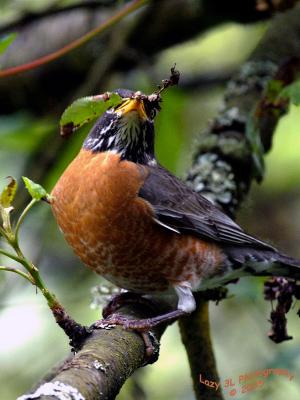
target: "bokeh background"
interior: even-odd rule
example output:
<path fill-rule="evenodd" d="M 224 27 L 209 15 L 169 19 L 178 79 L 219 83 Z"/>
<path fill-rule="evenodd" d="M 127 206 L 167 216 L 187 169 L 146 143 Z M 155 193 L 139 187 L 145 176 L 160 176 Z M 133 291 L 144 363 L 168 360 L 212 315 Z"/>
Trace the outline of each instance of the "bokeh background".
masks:
<path fill-rule="evenodd" d="M 122 87 L 151 93 L 162 79 L 168 77 L 170 68 L 175 62 L 182 74 L 181 85 L 164 93 L 163 108 L 156 121 L 157 142 L 156 149 L 160 162 L 181 177 L 190 164 L 196 140 L 218 110 L 228 80 L 253 50 L 268 27 L 269 20 L 249 22 L 246 18 L 223 18 L 219 14 L 209 23 L 199 18 L 199 27 L 181 37 L 177 26 L 173 27 L 174 40 L 161 40 L 162 45 L 155 43 L 143 52 L 135 45 L 130 48 L 130 31 L 141 17 L 136 13 L 110 31 L 60 60 L 29 73 L 0 81 L 0 187 L 5 186 L 5 176 L 12 175 L 20 182 L 15 214 L 29 201 L 20 178 L 23 174 L 42 184 L 50 191 L 60 174 L 78 151 L 88 128 L 83 129 L 67 141 L 59 137 L 58 123 L 62 111 L 74 98 Z M 267 379 L 264 388 L 241 397 L 247 399 L 297 400 L 300 392 L 300 348 L 299 319 L 296 314 L 299 303 L 288 313 L 289 333 L 295 338 L 278 346 L 268 339 L 270 305 L 262 297 L 263 279 L 244 278 L 237 285 L 229 285 L 231 297 L 218 305 L 210 304 L 213 343 L 221 379 L 237 379 L 239 375 L 267 368 L 286 368 L 296 377 L 291 381 L 279 376 Z M 26 281 L 12 274 L 0 272 L 0 400 L 10 400 L 27 391 L 51 368 L 69 353 L 68 342 L 62 331 L 56 326 L 42 296 Z M 240 211 L 238 219 L 246 230 L 274 244 L 286 253 L 300 258 L 300 109 L 292 106 L 289 113 L 282 118 L 276 131 L 272 150 L 266 159 L 267 168 L 265 179 L 261 185 L 254 184 L 250 194 Z M 50 51 L 82 33 L 112 12 L 112 7 L 123 2 L 101 1 L 96 8 L 76 8 L 67 12 L 51 15 L 51 10 L 96 2 L 33 0 L 1 0 L 0 33 L 15 30 L 20 32 L 16 40 L 0 59 L 1 67 L 25 62 Z M 91 287 L 101 283 L 101 278 L 83 267 L 67 246 L 54 221 L 47 204 L 39 204 L 30 213 L 21 231 L 21 245 L 40 270 L 49 288 L 54 291 L 73 317 L 84 324 L 90 324 L 99 318 L 99 310 L 91 308 Z M 187 360 L 176 323 L 163 335 L 159 362 L 140 370 L 124 386 L 117 399 L 182 400 L 194 399 Z M 29 16 L 35 16 L 49 12 L 47 16 L 30 20 Z M 2 256 L 0 265 L 13 265 Z"/>

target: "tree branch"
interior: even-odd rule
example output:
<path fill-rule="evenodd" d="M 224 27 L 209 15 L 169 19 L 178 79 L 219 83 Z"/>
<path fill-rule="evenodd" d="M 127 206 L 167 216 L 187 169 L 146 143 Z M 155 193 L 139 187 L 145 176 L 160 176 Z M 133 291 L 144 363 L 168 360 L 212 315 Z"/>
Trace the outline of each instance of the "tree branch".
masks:
<path fill-rule="evenodd" d="M 111 328 L 94 329 L 92 334 L 86 339 L 83 348 L 74 357 L 70 358 L 48 377 L 49 381 L 46 384 L 45 381 L 35 389 L 33 393 L 19 397 L 18 400 L 25 400 L 36 399 L 45 400 L 61 398 L 58 395 L 74 393 L 74 399 L 95 400 L 105 400 L 114 399 L 127 378 L 137 369 L 145 365 L 146 360 L 144 343 L 141 335 L 132 331 L 124 330 L 121 326 Z M 147 308 L 147 306 L 138 304 L 125 305 L 118 309 L 118 313 L 134 319 L 147 318 L 160 313 L 166 310 L 166 304 L 156 308 L 155 313 L 152 307 Z M 153 329 L 151 335 L 158 341 L 166 328 L 166 325 L 161 325 Z"/>
<path fill-rule="evenodd" d="M 209 318 L 209 303 L 196 294 L 197 308 L 190 316 L 179 319 L 179 325 L 183 344 L 185 346 L 188 357 L 191 370 L 191 374 L 193 381 L 194 391 L 197 399 L 214 400 L 222 400 L 223 398 L 220 386 L 217 391 L 200 383 L 200 373 L 203 377 L 203 380 L 206 379 L 216 382 L 220 381 L 218 374 L 211 340 Z"/>

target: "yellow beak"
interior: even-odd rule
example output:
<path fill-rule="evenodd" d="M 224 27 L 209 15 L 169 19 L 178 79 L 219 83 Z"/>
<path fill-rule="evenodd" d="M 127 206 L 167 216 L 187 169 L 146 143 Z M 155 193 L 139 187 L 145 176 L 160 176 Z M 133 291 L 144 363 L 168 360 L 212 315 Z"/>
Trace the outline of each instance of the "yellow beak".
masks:
<path fill-rule="evenodd" d="M 148 119 L 147 118 L 147 115 L 144 106 L 143 101 L 140 99 L 127 99 L 122 105 L 118 107 L 117 111 L 119 112 L 120 111 L 124 114 L 126 114 L 133 111 L 137 112 L 140 118 L 144 120 Z"/>

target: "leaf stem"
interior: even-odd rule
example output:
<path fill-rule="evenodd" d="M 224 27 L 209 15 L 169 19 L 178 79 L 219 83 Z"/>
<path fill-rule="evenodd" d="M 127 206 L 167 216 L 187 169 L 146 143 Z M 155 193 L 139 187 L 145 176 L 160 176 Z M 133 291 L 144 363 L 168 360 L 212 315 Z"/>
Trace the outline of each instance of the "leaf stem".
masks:
<path fill-rule="evenodd" d="M 18 269 L 2 266 L 0 266 L 0 271 L 6 271 L 15 273 L 23 277 L 29 281 L 30 283 L 34 285 L 35 283 L 29 274 L 26 273 Z"/>
<path fill-rule="evenodd" d="M 0 254 L 1 254 L 7 257 L 12 259 L 17 262 L 22 264 L 23 265 L 24 265 L 23 260 L 13 254 L 10 253 L 2 249 L 0 249 Z"/>
<path fill-rule="evenodd" d="M 53 52 L 35 60 L 21 65 L 5 69 L 0 72 L 0 78 L 2 77 L 14 75 L 28 70 L 31 70 L 61 57 L 74 49 L 79 47 L 85 43 L 98 34 L 102 33 L 126 16 L 139 8 L 150 0 L 133 0 L 97 27 L 91 30 L 81 37 L 71 42 L 65 46 Z"/>
<path fill-rule="evenodd" d="M 20 227 L 24 219 L 28 212 L 34 205 L 37 201 L 36 199 L 32 199 L 30 202 L 23 211 L 20 216 L 17 222 L 15 230 L 15 240 L 18 244 L 18 235 Z"/>
<path fill-rule="evenodd" d="M 19 246 L 17 241 L 13 242 L 15 243 L 11 243 L 18 256 L 19 260 L 18 260 L 25 268 L 29 273 L 32 279 L 33 284 L 39 289 L 47 301 L 48 304 L 51 309 L 58 304 L 58 302 L 54 294 L 53 294 L 48 290 L 39 273 L 39 271 L 35 266 L 34 264 L 27 260 L 25 256 L 23 254 Z"/>
<path fill-rule="evenodd" d="M 7 239 L 7 235 L 4 229 L 0 226 L 0 235 L 1 235 L 6 239 Z"/>
<path fill-rule="evenodd" d="M 39 289 L 47 301 L 48 304 L 51 309 L 58 304 L 59 304 L 54 294 L 51 293 L 47 288 L 39 273 L 38 267 L 37 269 L 34 264 L 27 260 L 19 246 L 17 239 L 14 243 L 10 243 L 18 255 L 19 261 L 25 268 L 29 273 L 35 286 Z"/>
<path fill-rule="evenodd" d="M 0 215 L 3 221 L 3 227 L 0 226 L 0 234 L 15 252 L 17 254 L 13 254 L 5 250 L 0 248 L 0 255 L 3 255 L 23 265 L 27 272 L 25 272 L 16 268 L 1 266 L 0 270 L 12 272 L 18 274 L 26 279 L 40 290 L 47 301 L 49 307 L 54 314 L 60 310 L 64 311 L 62 306 L 60 305 L 55 296 L 48 290 L 41 277 L 38 269 L 31 261 L 27 259 L 20 247 L 19 242 L 19 231 L 24 219 L 32 207 L 45 196 L 48 196 L 47 192 L 39 185 L 31 181 L 27 178 L 23 177 L 26 187 L 32 197 L 32 199 L 22 212 L 18 219 L 18 220 L 14 229 L 12 229 L 10 219 L 10 213 L 13 207 L 8 207 L 4 208 L 0 203 Z"/>

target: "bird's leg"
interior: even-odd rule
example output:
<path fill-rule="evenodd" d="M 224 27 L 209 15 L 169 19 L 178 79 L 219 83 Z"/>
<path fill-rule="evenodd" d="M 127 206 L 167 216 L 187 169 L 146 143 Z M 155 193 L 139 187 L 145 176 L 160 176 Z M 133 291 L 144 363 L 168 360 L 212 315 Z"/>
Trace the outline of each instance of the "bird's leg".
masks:
<path fill-rule="evenodd" d="M 147 332 L 152 328 L 164 322 L 170 322 L 175 320 L 187 314 L 186 312 L 178 309 L 155 317 L 137 320 L 130 319 L 124 316 L 118 315 L 119 314 L 114 314 L 109 317 L 105 320 L 108 324 L 123 325 L 124 329 L 135 330 L 139 332 Z"/>
<path fill-rule="evenodd" d="M 106 323 L 110 324 L 121 325 L 126 329 L 132 329 L 141 332 L 146 332 L 155 326 L 165 322 L 173 321 L 181 317 L 190 313 L 195 310 L 196 306 L 195 300 L 189 283 L 185 282 L 173 286 L 178 296 L 178 304 L 177 309 L 155 317 L 135 320 L 125 317 L 121 315 L 108 313 L 106 308 L 103 313 L 105 320 L 99 321 L 100 324 Z M 113 312 L 121 305 L 120 300 L 123 297 L 122 303 L 129 299 L 136 302 L 147 303 L 149 306 L 149 300 L 135 293 L 126 292 L 113 299 L 111 305 L 108 303 L 108 310 L 113 310 Z"/>

